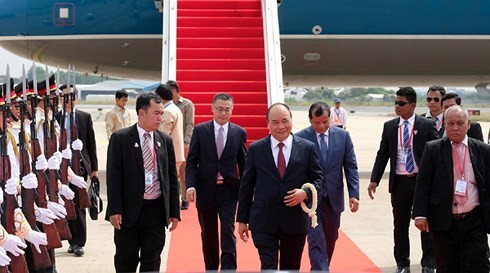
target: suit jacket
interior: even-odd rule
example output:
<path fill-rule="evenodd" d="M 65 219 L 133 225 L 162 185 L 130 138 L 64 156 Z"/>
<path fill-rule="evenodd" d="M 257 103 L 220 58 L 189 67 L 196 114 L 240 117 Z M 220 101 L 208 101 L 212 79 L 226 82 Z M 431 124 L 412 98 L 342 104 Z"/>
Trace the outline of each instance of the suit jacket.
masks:
<path fill-rule="evenodd" d="M 322 189 L 323 175 L 314 143 L 294 135 L 291 153 L 284 176 L 281 178 L 277 169 L 272 153 L 270 135 L 255 142 L 250 145 L 239 193 L 239 204 L 237 214 L 237 222 L 248 223 L 251 231 L 266 233 L 275 233 L 280 231 L 286 234 L 301 234 L 307 232 L 309 223 L 308 216 L 302 209 L 300 205 L 289 207 L 284 204 L 284 198 L 291 189 L 301 188 L 304 183 L 312 183 L 318 192 Z M 308 199 L 311 200 L 311 192 Z"/>
<path fill-rule="evenodd" d="M 332 208 L 334 212 L 339 214 L 345 210 L 344 197 L 343 172 L 345 172 L 348 190 L 349 198 L 354 198 L 359 199 L 359 179 L 357 162 L 352 141 L 348 132 L 335 126 L 330 126 L 328 140 L 327 163 L 323 162 L 321 155 L 320 160 L 324 176 L 324 185 L 321 191 L 318 195 L 320 200 L 324 195 L 325 191 L 327 191 Z M 318 154 L 320 154 L 320 148 L 317 139 L 317 134 L 311 126 L 295 134 L 314 143 Z"/>
<path fill-rule="evenodd" d="M 392 192 L 394 180 L 396 172 L 398 136 L 399 126 L 398 127 L 400 116 L 389 121 L 385 122 L 382 134 L 380 145 L 371 174 L 371 182 L 375 182 L 379 184 L 385 169 L 388 160 L 390 160 L 389 192 Z M 425 143 L 438 138 L 437 129 L 436 129 L 434 120 L 421 117 L 417 115 L 415 117 L 413 141 L 412 150 L 413 148 L 413 153 L 416 164 L 420 167 L 420 161 L 424 148 Z"/>
<path fill-rule="evenodd" d="M 97 149 L 96 148 L 95 136 L 92 119 L 90 114 L 86 112 L 76 109 L 75 112 L 75 123 L 78 129 L 78 137 L 83 143 L 82 156 L 83 164 L 87 171 L 87 175 L 90 176 L 91 171 L 98 171 Z M 61 124 L 62 112 L 58 112 L 55 114 L 55 118 L 59 124 Z M 66 114 L 69 115 L 69 113 Z"/>
<path fill-rule="evenodd" d="M 422 157 L 421 166 L 417 179 L 414 198 L 413 215 L 415 217 L 423 216 L 427 218 L 430 230 L 435 231 L 442 231 L 449 230 L 452 222 L 452 210 L 454 186 L 453 161 L 451 142 L 447 137 L 427 143 L 424 153 Z M 490 147 L 484 143 L 474 139 L 468 138 L 469 153 L 479 191 L 479 197 L 482 207 L 486 201 L 490 198 L 488 191 L 481 191 L 480 186 L 490 190 Z"/>
<path fill-rule="evenodd" d="M 142 150 L 136 124 L 117 131 L 112 135 L 108 146 L 107 167 L 107 190 L 108 202 L 106 216 L 107 221 L 111 215 L 122 214 L 122 227 L 130 227 L 134 226 L 137 220 L 143 204 L 145 185 L 145 179 Z M 179 190 L 175 161 L 175 156 L 171 138 L 167 135 L 158 131 L 154 131 L 154 145 L 156 153 L 159 181 L 162 194 L 162 206 L 165 212 L 164 219 L 172 218 L 176 218 L 180 219 Z"/>
<path fill-rule="evenodd" d="M 214 125 L 213 120 L 196 125 L 194 129 L 189 148 L 189 152 L 186 162 L 186 188 L 194 187 L 196 189 L 198 202 L 211 202 L 215 194 L 217 183 L 217 173 L 220 172 L 227 186 L 234 188 L 234 194 L 236 197 L 244 168 L 246 153 L 246 131 L 238 125 L 230 122 L 225 145 L 221 156 L 218 160 L 214 129 Z"/>

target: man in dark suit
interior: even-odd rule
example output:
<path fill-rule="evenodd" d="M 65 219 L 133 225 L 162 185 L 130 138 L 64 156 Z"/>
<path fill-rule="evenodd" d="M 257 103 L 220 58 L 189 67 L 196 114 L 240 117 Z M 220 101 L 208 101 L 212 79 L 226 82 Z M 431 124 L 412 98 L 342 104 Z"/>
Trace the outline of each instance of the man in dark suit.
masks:
<path fill-rule="evenodd" d="M 414 113 L 416 105 L 416 91 L 411 87 L 402 87 L 396 92 L 395 111 L 398 117 L 384 123 L 380 145 L 372 171 L 371 182 L 368 187 L 368 193 L 371 199 L 374 199 L 374 194 L 384 172 L 388 160 L 390 160 L 389 192 L 391 193 L 391 201 L 393 209 L 394 225 L 394 255 L 397 265 L 396 273 L 410 273 L 410 258 L 409 227 L 416 179 L 425 143 L 438 138 L 434 120 L 420 117 Z M 434 273 L 435 261 L 430 233 L 423 231 L 421 235 L 423 253 L 421 263 L 423 273 Z"/>
<path fill-rule="evenodd" d="M 489 273 L 490 265 L 488 258 L 488 226 L 485 226 L 482 212 L 488 212 L 490 196 L 487 189 L 490 189 L 490 150 L 489 146 L 466 135 L 470 125 L 468 112 L 462 106 L 451 106 L 445 113 L 445 124 L 447 137 L 427 143 L 422 157 L 420 170 L 417 180 L 414 200 L 413 213 L 416 227 L 423 231 L 432 231 L 438 273 L 461 273 L 465 272 L 478 273 Z"/>
<path fill-rule="evenodd" d="M 430 118 L 434 120 L 436 124 L 436 128 L 440 137 L 444 133 L 443 120 L 443 113 L 442 98 L 446 93 L 444 86 L 434 85 L 429 87 L 426 98 L 428 111 L 420 116 Z"/>
<path fill-rule="evenodd" d="M 309 118 L 311 126 L 295 134 L 314 143 L 319 156 L 324 176 L 323 186 L 322 190 L 318 193 L 318 207 L 317 211 L 318 219 L 318 226 L 315 228 L 309 228 L 308 235 L 308 244 L 311 270 L 329 271 L 329 267 L 338 237 L 338 230 L 340 226 L 340 218 L 341 214 L 344 210 L 344 194 L 343 171 L 345 172 L 349 197 L 349 207 L 352 212 L 357 212 L 359 205 L 359 180 L 358 169 L 352 141 L 348 132 L 330 124 L 330 109 L 326 103 L 320 102 L 313 103 L 309 110 Z"/>
<path fill-rule="evenodd" d="M 135 125 L 119 130 L 112 135 L 108 146 L 107 169 L 107 190 L 108 202 L 106 218 L 114 227 L 114 240 L 116 248 L 114 259 L 116 272 L 135 272 L 140 262 L 140 272 L 153 271 L 160 272 L 160 256 L 165 243 L 165 228 L 171 223 L 170 232 L 175 229 L 180 219 L 179 190 L 173 145 L 170 137 L 158 131 L 163 112 L 163 104 L 159 97 L 151 92 L 138 96 L 136 103 L 138 121 Z"/>
<path fill-rule="evenodd" d="M 462 101 L 458 94 L 454 93 L 446 93 L 442 98 L 442 102 L 444 111 L 445 111 L 450 107 L 456 105 L 461 105 Z M 468 129 L 467 136 L 484 142 L 483 137 L 482 128 L 478 122 L 470 122 L 470 128 Z M 439 135 L 441 136 L 445 135 L 445 132 Z M 444 124 L 443 126 L 443 131 L 444 129 Z"/>
<path fill-rule="evenodd" d="M 292 126 L 292 116 L 288 106 L 281 103 L 276 103 L 269 107 L 266 117 L 271 135 L 257 141 L 251 144 L 247 156 L 244 173 L 240 187 L 237 217 L 239 237 L 245 242 L 249 239 L 248 228 L 252 231 L 253 242 L 259 253 L 262 270 L 278 270 L 279 263 L 279 270 L 300 270 L 301 258 L 309 223 L 308 215 L 302 211 L 301 202 L 312 199 L 312 189 L 319 192 L 323 183 L 323 176 L 315 146 L 311 142 L 291 134 Z M 306 187 L 303 183 L 309 183 Z"/>
<path fill-rule="evenodd" d="M 88 175 L 90 178 L 94 176 L 98 178 L 98 167 L 97 152 L 95 140 L 95 136 L 92 119 L 90 114 L 75 108 L 77 100 L 77 92 L 74 92 L 72 85 L 68 90 L 66 85 L 62 85 L 60 89 L 64 95 L 69 91 L 71 96 L 62 96 L 61 102 L 66 113 L 65 116 L 62 111 L 56 113 L 55 117 L 58 123 L 62 125 L 61 120 L 64 115 L 65 119 L 64 123 L 67 134 L 67 143 L 71 143 L 73 150 L 79 150 L 74 145 L 76 140 L 71 136 L 70 127 L 72 122 L 76 125 L 78 133 L 78 139 L 83 143 L 81 151 L 82 157 L 82 164 L 85 171 L 82 175 L 85 181 Z M 77 219 L 73 220 L 68 220 L 70 231 L 72 235 L 72 240 L 69 240 L 70 247 L 68 248 L 68 252 L 80 256 L 84 255 L 84 247 L 87 239 L 86 220 L 86 209 L 79 206 L 78 201 L 78 190 L 73 183 L 69 185 L 75 193 L 75 210 Z M 69 117 L 73 111 L 73 117 Z"/>
<path fill-rule="evenodd" d="M 214 96 L 212 104 L 213 120 L 197 125 L 194 129 L 189 148 L 189 152 L 186 163 L 186 173 L 187 201 L 196 203 L 201 231 L 204 261 L 206 270 L 218 270 L 220 263 L 220 250 L 219 245 L 221 241 L 221 270 L 233 270 L 237 269 L 236 254 L 236 238 L 234 232 L 234 227 L 240 180 L 243 173 L 246 154 L 246 131 L 239 126 L 229 121 L 233 110 L 233 98 L 227 94 L 218 94 Z M 218 234 L 218 215 L 220 220 L 220 231 Z"/>

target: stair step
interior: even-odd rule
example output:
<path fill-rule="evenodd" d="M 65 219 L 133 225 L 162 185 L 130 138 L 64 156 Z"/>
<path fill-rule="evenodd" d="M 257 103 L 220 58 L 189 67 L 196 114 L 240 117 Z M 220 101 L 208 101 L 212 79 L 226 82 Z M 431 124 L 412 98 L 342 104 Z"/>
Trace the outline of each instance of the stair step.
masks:
<path fill-rule="evenodd" d="M 248 116 L 240 115 L 236 115 L 232 114 L 231 119 L 231 121 L 245 128 L 246 127 L 267 127 L 267 122 L 265 116 L 266 115 L 246 115 Z M 209 120 L 213 119 L 213 115 L 209 114 L 210 115 L 206 114 L 205 115 L 201 114 L 202 115 L 196 115 L 195 120 L 195 124 L 201 123 Z"/>
<path fill-rule="evenodd" d="M 246 103 L 261 103 L 269 101 L 267 95 L 265 88 L 265 84 L 259 92 L 233 92 L 232 93 L 233 89 L 224 88 L 223 86 L 216 85 L 212 85 L 211 89 L 216 90 L 211 92 L 201 91 L 189 91 L 193 89 L 186 89 L 182 82 L 179 82 L 179 87 L 180 85 L 182 95 L 186 98 L 190 99 L 194 103 L 211 103 L 214 96 L 218 93 L 226 93 L 230 94 L 233 98 L 235 102 Z M 199 90 L 198 88 L 193 90 Z"/>
<path fill-rule="evenodd" d="M 262 102 L 267 102 L 267 86 L 265 81 L 236 81 L 232 82 L 226 81 L 206 82 L 196 81 L 192 81 L 181 79 L 177 77 L 177 81 L 183 96 L 188 96 L 188 94 L 207 96 L 206 94 L 212 94 L 211 99 L 204 102 L 211 102 L 212 96 L 217 93 L 224 92 L 239 92 L 245 96 L 245 97 L 256 96 L 257 94 L 266 96 Z"/>
<path fill-rule="evenodd" d="M 251 81 L 255 80 L 264 81 L 266 76 L 265 70 L 235 70 L 231 71 L 223 70 L 178 70 L 176 74 L 177 74 L 177 78 L 184 78 L 182 79 L 197 81 L 195 80 L 208 81 Z"/>
<path fill-rule="evenodd" d="M 261 1 L 251 0 L 230 1 L 228 0 L 178 0 L 178 9 L 261 9 Z"/>
<path fill-rule="evenodd" d="M 234 102 L 233 115 L 245 115 L 249 117 L 252 115 L 259 115 L 265 116 L 268 106 L 267 104 L 261 103 L 249 104 L 251 103 L 243 103 L 235 99 Z M 211 102 L 205 103 L 194 103 L 196 113 L 211 113 Z"/>
<path fill-rule="evenodd" d="M 193 37 L 197 38 L 206 37 L 258 37 L 263 38 L 263 29 L 260 27 L 223 27 L 219 28 L 211 27 L 177 27 L 177 35 L 178 39 L 189 37 Z"/>
<path fill-rule="evenodd" d="M 185 17 L 181 18 L 177 18 L 177 27 L 215 27 L 219 28 L 220 27 L 262 27 L 263 22 L 261 17 L 257 17 Z"/>
<path fill-rule="evenodd" d="M 250 70 L 254 69 L 265 70 L 265 61 L 262 59 L 252 59 L 254 60 L 246 59 L 235 60 L 231 59 L 187 59 L 181 60 L 177 59 L 177 69 L 185 69 L 183 70 L 192 69 L 219 70 L 223 69 L 232 70 L 241 70 L 245 69 Z"/>
<path fill-rule="evenodd" d="M 205 16 L 212 17 L 262 17 L 261 9 L 203 9 L 186 9 L 180 8 L 180 4 L 177 13 L 179 17 L 201 17 Z"/>
<path fill-rule="evenodd" d="M 207 37 L 203 38 L 177 38 L 177 47 L 180 48 L 234 48 L 264 48 L 264 42 L 263 38 L 239 38 L 235 37 L 231 38 L 225 38 L 221 37 L 217 38 L 211 38 Z"/>
<path fill-rule="evenodd" d="M 264 59 L 265 54 L 263 48 L 232 48 L 228 49 L 218 48 L 213 48 L 209 49 L 203 48 L 198 50 L 191 48 L 177 48 L 177 59 L 216 59 L 214 58 L 223 59 L 260 59 L 258 58 Z"/>

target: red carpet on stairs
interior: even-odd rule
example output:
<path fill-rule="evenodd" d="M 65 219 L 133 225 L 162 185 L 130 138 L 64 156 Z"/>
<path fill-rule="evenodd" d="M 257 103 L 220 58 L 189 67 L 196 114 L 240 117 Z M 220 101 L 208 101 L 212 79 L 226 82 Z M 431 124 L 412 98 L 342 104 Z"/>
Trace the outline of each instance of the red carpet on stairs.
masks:
<path fill-rule="evenodd" d="M 190 209 L 182 212 L 182 220 L 179 224 L 176 230 L 172 232 L 166 272 L 172 273 L 177 272 L 205 272 L 201 246 L 200 231 L 195 204 L 191 203 Z M 331 273 L 381 273 L 377 266 L 342 232 L 340 233 L 330 270 Z M 256 272 L 260 271 L 260 262 L 257 251 L 250 239 L 246 244 L 237 237 L 237 256 L 238 272 Z M 307 246 L 305 246 L 302 259 L 301 272 L 309 272 L 310 268 L 307 250 Z"/>
<path fill-rule="evenodd" d="M 221 92 L 231 94 L 234 98 L 234 107 L 231 121 L 247 129 L 248 143 L 261 138 L 268 134 L 265 117 L 268 105 L 264 51 L 263 24 L 261 6 L 261 0 L 177 0 L 177 74 L 176 79 L 180 86 L 183 96 L 193 101 L 196 107 L 196 124 L 212 119 L 211 102 L 214 95 Z"/>

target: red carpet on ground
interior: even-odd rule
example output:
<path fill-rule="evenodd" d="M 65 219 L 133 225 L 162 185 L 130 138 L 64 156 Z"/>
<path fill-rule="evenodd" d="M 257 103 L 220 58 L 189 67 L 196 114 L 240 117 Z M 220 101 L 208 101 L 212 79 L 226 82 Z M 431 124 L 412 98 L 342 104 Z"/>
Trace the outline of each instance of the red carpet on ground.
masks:
<path fill-rule="evenodd" d="M 195 204 L 191 204 L 190 208 L 186 211 L 182 211 L 182 220 L 179 224 L 176 230 L 172 232 L 166 272 L 201 272 L 205 271 L 202 253 L 200 235 L 200 231 Z M 374 273 L 380 273 L 381 271 L 342 231 L 340 234 L 330 270 L 333 273 L 355 273 L 359 272 Z M 237 235 L 237 244 L 238 272 L 256 272 L 260 271 L 260 262 L 257 251 L 251 240 L 246 243 L 242 242 Z M 305 246 L 300 272 L 306 272 L 310 271 L 309 261 L 307 251 L 307 246 Z"/>

